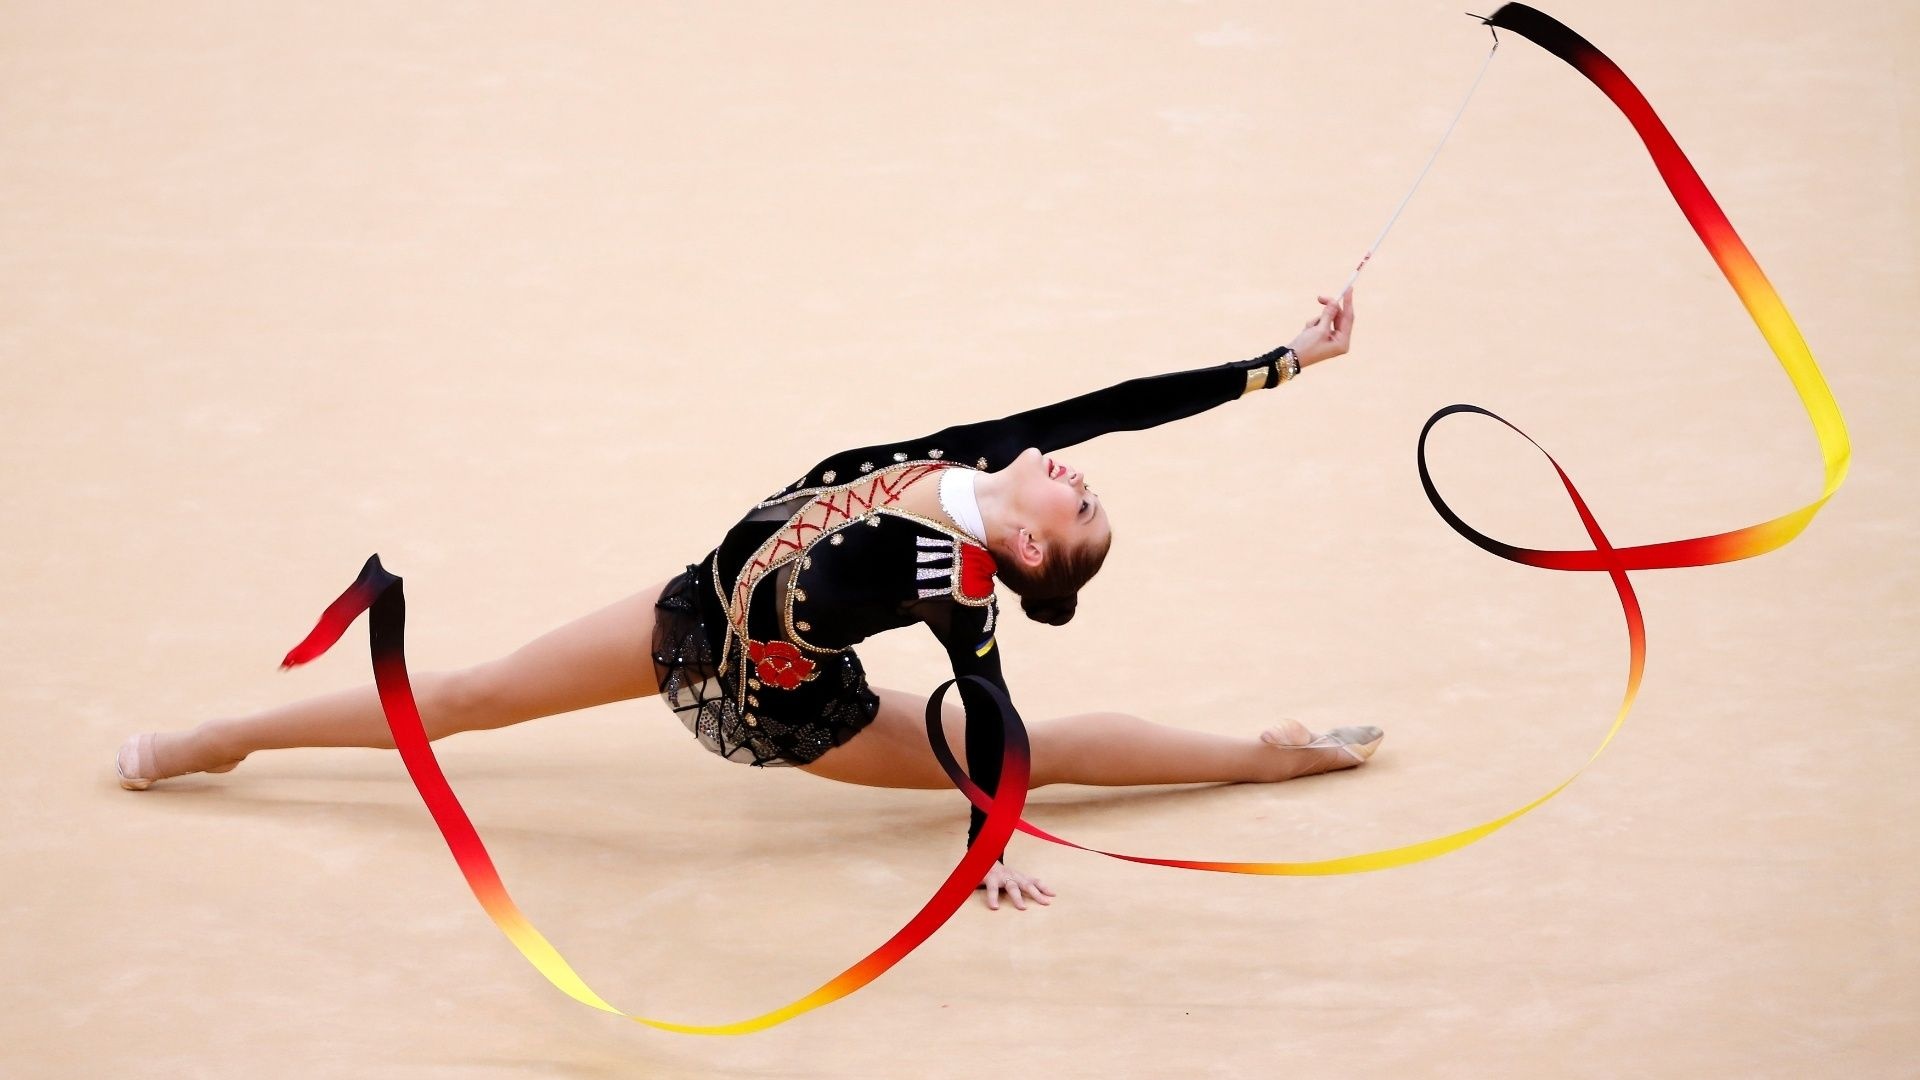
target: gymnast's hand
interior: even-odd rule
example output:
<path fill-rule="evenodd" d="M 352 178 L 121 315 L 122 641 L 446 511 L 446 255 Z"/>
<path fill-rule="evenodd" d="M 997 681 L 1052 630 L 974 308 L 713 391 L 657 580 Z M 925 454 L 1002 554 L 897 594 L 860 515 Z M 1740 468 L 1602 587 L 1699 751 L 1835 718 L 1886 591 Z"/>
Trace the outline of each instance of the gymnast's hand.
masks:
<path fill-rule="evenodd" d="M 1038 879 L 1007 867 L 1004 863 L 996 862 L 989 870 L 983 882 L 975 889 L 984 888 L 987 892 L 987 902 L 990 909 L 998 910 L 999 891 L 1004 888 L 1015 907 L 1021 910 L 1026 910 L 1024 892 L 1043 905 L 1049 905 L 1051 901 L 1046 898 L 1056 894 Z"/>
<path fill-rule="evenodd" d="M 1348 350 L 1354 317 L 1352 290 L 1348 289 L 1342 298 L 1343 303 L 1337 304 L 1325 296 L 1316 297 L 1325 306 L 1290 344 L 1302 369 L 1326 359 L 1345 354 Z"/>

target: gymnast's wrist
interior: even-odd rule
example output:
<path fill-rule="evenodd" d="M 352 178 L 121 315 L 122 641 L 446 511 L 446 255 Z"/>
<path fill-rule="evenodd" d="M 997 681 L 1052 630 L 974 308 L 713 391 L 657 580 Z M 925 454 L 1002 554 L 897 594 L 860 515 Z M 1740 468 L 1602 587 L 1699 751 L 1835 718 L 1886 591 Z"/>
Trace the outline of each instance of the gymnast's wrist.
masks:
<path fill-rule="evenodd" d="M 1276 351 L 1275 359 L 1271 362 L 1275 370 L 1273 376 L 1275 381 L 1272 385 L 1278 385 L 1298 377 L 1304 366 L 1297 351 L 1290 346 L 1284 346 Z"/>
<path fill-rule="evenodd" d="M 1297 353 L 1291 346 L 1281 346 L 1249 362 L 1246 369 L 1247 384 L 1241 396 L 1256 389 L 1273 389 L 1298 376 L 1302 366 Z"/>

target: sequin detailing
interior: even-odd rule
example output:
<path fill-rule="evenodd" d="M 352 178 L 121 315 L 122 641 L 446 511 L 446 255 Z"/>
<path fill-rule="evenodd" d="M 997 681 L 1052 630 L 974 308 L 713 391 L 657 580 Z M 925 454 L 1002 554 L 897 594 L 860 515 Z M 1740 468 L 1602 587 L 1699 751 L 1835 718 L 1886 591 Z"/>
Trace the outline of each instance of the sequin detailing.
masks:
<path fill-rule="evenodd" d="M 991 606 L 994 598 L 994 572 L 996 565 L 989 552 L 978 544 L 949 535 L 948 539 L 916 535 L 916 563 L 931 564 L 916 567 L 916 581 L 943 581 L 941 586 L 920 586 L 916 594 L 922 599 L 950 595 L 955 601 L 974 607 Z"/>
<path fill-rule="evenodd" d="M 779 689 L 790 690 L 812 679 L 816 673 L 816 665 L 808 659 L 790 642 L 779 640 L 764 642 L 748 639 L 746 655 L 755 666 L 756 674 L 760 680 Z M 745 694 L 746 700 L 755 705 L 751 694 Z"/>
<path fill-rule="evenodd" d="M 916 546 L 922 549 L 917 554 L 917 561 L 938 565 L 916 568 L 916 580 L 938 580 L 944 583 L 936 586 L 922 586 L 917 589 L 917 596 L 923 599 L 945 595 L 952 592 L 957 581 L 958 560 L 957 555 L 957 541 L 927 536 L 916 536 Z"/>
<path fill-rule="evenodd" d="M 740 700 L 757 709 L 759 694 L 737 700 L 730 687 L 731 677 L 715 663 L 711 641 L 697 599 L 705 569 L 696 563 L 670 581 L 657 601 L 652 657 L 663 700 L 702 745 L 726 760 L 762 767 L 806 765 L 861 732 L 876 717 L 880 701 L 867 685 L 863 667 L 851 651 L 819 659 L 812 684 L 826 693 L 811 716 L 782 719 L 741 706 Z M 758 678 L 748 678 L 748 686 L 757 691 L 763 688 Z"/>
<path fill-rule="evenodd" d="M 749 664 L 760 664 L 763 655 L 745 655 L 755 645 L 762 651 L 779 647 L 794 650 L 803 680 L 810 678 L 808 662 L 797 650 L 796 645 L 815 653 L 832 654 L 846 650 L 823 648 L 799 639 L 791 606 L 807 597 L 803 589 L 793 586 L 791 569 L 783 575 L 786 595 L 778 599 L 785 641 L 752 642 L 747 619 L 755 589 L 764 579 L 799 559 L 824 534 L 853 523 L 857 512 L 869 526 L 879 527 L 879 508 L 896 502 L 907 487 L 939 466 L 928 463 L 893 467 L 810 498 L 746 559 L 730 587 L 719 593 L 726 622 L 720 650 L 719 664 L 741 668 L 736 678 L 744 680 Z M 744 696 L 739 696 L 734 703 L 744 711 Z M 771 680 L 764 667 L 758 673 L 762 680 Z M 746 643 L 736 651 L 735 642 Z M 719 572 L 715 553 L 715 574 Z"/>
<path fill-rule="evenodd" d="M 805 477 L 771 497 L 755 504 L 755 509 L 765 509 L 795 498 L 811 495 L 824 494 L 827 488 L 834 486 L 834 482 L 829 480 L 809 486 L 809 479 Z M 945 454 L 938 448 L 929 449 L 927 457 L 904 460 L 899 460 L 903 455 L 896 454 L 897 464 L 887 466 L 893 468 L 918 465 L 949 466 L 954 464 L 940 460 Z M 860 471 L 864 474 L 874 471 L 875 465 L 869 461 L 861 464 Z M 823 473 L 824 477 L 838 478 L 837 470 L 830 470 Z M 980 458 L 979 468 L 986 469 L 986 458 Z M 843 485 L 857 481 L 838 481 Z"/>

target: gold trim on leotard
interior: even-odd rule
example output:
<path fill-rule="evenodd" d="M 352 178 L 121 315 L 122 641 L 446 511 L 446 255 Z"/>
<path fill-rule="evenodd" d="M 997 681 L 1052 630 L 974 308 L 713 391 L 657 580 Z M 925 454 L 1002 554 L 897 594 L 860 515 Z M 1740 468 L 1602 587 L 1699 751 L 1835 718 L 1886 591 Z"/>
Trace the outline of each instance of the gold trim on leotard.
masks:
<path fill-rule="evenodd" d="M 948 464 L 924 459 L 897 464 L 814 495 L 746 559 L 730 587 L 720 595 L 726 620 L 720 664 L 733 654 L 741 669 L 743 683 L 749 661 L 744 647 L 734 654 L 732 647 L 735 639 L 751 640 L 747 623 L 755 590 L 766 577 L 804 556 L 819 539 L 861 520 L 878 527 L 878 515 L 891 503 L 916 480 Z M 793 573 L 786 575 L 787 592 L 775 606 L 781 616 L 783 632 L 794 645 L 829 655 L 849 651 L 844 648 L 819 647 L 805 641 L 794 629 L 793 603 L 804 600 L 804 590 L 793 591 Z M 745 690 L 743 686 L 736 695 L 743 710 Z M 716 591 L 719 586 L 716 549 Z M 835 514 L 846 520 L 834 524 Z M 787 495 L 776 501 L 784 502 L 795 495 Z M 857 515 L 853 512 L 857 504 L 863 510 Z"/>

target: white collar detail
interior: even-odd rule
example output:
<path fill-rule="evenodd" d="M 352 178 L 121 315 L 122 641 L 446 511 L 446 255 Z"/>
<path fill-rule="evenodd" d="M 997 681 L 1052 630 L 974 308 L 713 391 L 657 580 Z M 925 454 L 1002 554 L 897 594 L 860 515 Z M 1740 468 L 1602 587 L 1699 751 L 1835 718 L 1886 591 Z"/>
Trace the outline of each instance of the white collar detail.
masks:
<path fill-rule="evenodd" d="M 962 466 L 951 466 L 941 470 L 938 492 L 943 511 L 984 547 L 986 543 L 986 531 L 975 493 L 976 471 Z"/>

